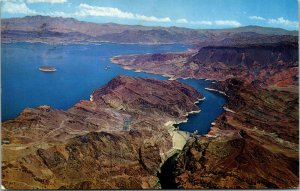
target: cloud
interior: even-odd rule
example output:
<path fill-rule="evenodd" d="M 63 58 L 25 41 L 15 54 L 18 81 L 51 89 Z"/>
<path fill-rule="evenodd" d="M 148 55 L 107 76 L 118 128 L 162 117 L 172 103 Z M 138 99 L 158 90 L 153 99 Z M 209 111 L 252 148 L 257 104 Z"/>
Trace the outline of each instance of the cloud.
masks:
<path fill-rule="evenodd" d="M 7 13 L 14 14 L 37 15 L 41 15 L 59 17 L 85 17 L 89 16 L 102 17 L 109 17 L 123 19 L 128 19 L 141 21 L 152 22 L 180 23 L 181 24 L 203 25 L 207 25 L 209 26 L 213 25 L 226 26 L 232 26 L 236 27 L 242 25 L 238 21 L 230 20 L 220 20 L 212 21 L 204 20 L 194 21 L 190 21 L 184 18 L 176 19 L 172 19 L 169 17 L 162 17 L 148 16 L 124 11 L 117 8 L 112 7 L 108 7 L 92 6 L 84 3 L 79 5 L 78 6 L 76 11 L 72 13 L 67 13 L 62 11 L 44 12 L 40 12 L 30 9 L 23 0 L 1 0 L 3 3 L 2 11 Z M 27 0 L 28 3 L 44 2 L 45 3 L 60 3 L 67 2 L 67 0 Z M 270 22 L 279 22 L 288 21 L 281 18 L 270 20 Z"/>
<path fill-rule="evenodd" d="M 7 1 L 3 3 L 2 11 L 7 13 L 14 14 L 27 14 L 31 15 L 32 14 L 36 14 L 36 11 L 32 10 L 29 8 L 27 6 L 24 2 L 18 3 L 16 3 L 12 1 Z"/>
<path fill-rule="evenodd" d="M 0 0 L 1 1 L 3 2 L 1 9 L 3 10 L 3 12 L 12 14 L 16 14 L 35 15 L 40 15 L 56 17 L 70 17 L 74 16 L 73 14 L 69 14 L 64 12 L 56 12 L 58 11 L 52 12 L 46 12 L 48 13 L 42 12 L 38 12 L 29 8 L 22 0 Z"/>
<path fill-rule="evenodd" d="M 51 4 L 56 3 L 64 3 L 68 1 L 66 0 L 27 0 L 27 3 L 53 3 Z"/>
<path fill-rule="evenodd" d="M 171 19 L 168 17 L 160 18 L 153 16 L 148 16 L 137 14 L 132 13 L 123 11 L 117 8 L 109 7 L 105 7 L 91 6 L 87 4 L 80 4 L 79 7 L 79 11 L 75 13 L 78 16 L 84 17 L 87 16 L 95 16 L 110 17 L 126 19 L 131 19 L 147 21 L 154 22 L 171 22 Z"/>
<path fill-rule="evenodd" d="M 249 16 L 250 19 L 255 20 L 263 20 L 261 21 L 267 20 L 265 18 L 258 16 Z"/>
<path fill-rule="evenodd" d="M 189 22 L 185 19 L 178 19 L 174 22 L 179 23 L 187 23 Z"/>
<path fill-rule="evenodd" d="M 146 21 L 155 22 L 172 22 L 172 21 L 169 17 L 159 18 L 152 16 L 147 16 L 136 14 L 135 15 L 135 19 Z"/>
<path fill-rule="evenodd" d="M 196 25 L 211 25 L 214 23 L 210 21 L 192 21 L 189 23 Z"/>
<path fill-rule="evenodd" d="M 276 19 L 273 18 L 269 19 L 268 19 L 258 16 L 250 16 L 249 19 L 255 20 L 259 20 L 267 22 L 268 24 L 283 25 L 291 27 L 298 27 L 298 22 L 296 21 L 291 21 L 287 19 L 282 18 L 284 17 L 280 17 Z"/>
<path fill-rule="evenodd" d="M 213 22 L 217 25 L 228 26 L 232 26 L 236 27 L 241 26 L 241 23 L 237 22 L 239 21 L 229 20 L 217 20 Z"/>
<path fill-rule="evenodd" d="M 119 8 L 106 7 L 102 7 L 92 6 L 85 4 L 80 4 L 79 7 L 80 11 L 76 13 L 80 16 L 84 16 L 82 17 L 89 16 L 100 16 L 113 17 L 130 19 L 134 19 L 134 14 L 133 14 L 129 12 L 124 12 L 118 9 Z"/>
<path fill-rule="evenodd" d="M 283 25 L 294 27 L 298 27 L 298 22 L 296 21 L 291 21 L 287 19 L 282 18 L 284 17 L 280 17 L 276 19 L 268 19 L 268 23 L 270 24 L 274 24 Z"/>

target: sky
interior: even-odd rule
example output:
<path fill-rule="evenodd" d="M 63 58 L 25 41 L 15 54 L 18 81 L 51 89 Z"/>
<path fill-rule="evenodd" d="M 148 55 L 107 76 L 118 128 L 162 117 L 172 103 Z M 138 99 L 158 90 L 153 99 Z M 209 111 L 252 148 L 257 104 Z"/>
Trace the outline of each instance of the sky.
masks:
<path fill-rule="evenodd" d="M 298 30 L 298 0 L 0 0 L 1 4 L 1 18 L 21 17 L 31 15 L 43 15 L 59 17 L 71 17 L 79 20 L 100 23 L 106 23 L 110 22 L 122 24 L 153 26 L 172 26 L 202 29 L 213 29 L 238 27 L 252 25 L 283 28 L 290 30 Z"/>

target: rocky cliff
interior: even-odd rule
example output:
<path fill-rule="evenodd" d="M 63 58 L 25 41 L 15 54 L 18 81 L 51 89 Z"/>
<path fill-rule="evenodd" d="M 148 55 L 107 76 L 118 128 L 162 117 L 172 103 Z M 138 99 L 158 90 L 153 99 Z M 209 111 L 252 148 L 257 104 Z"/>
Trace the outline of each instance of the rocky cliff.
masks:
<path fill-rule="evenodd" d="M 183 150 L 179 155 L 173 173 L 175 178 L 174 182 L 179 188 L 190 189 L 206 189 L 210 188 L 225 189 L 276 188 L 296 188 L 299 184 L 299 144 L 299 132 L 298 125 L 299 121 L 298 84 L 298 43 L 282 42 L 267 44 L 247 44 L 231 46 L 209 46 L 203 47 L 197 52 L 193 52 L 170 54 L 154 54 L 131 56 L 116 57 L 111 60 L 127 69 L 133 69 L 167 75 L 173 78 L 179 77 L 206 78 L 217 80 L 208 90 L 217 91 L 227 96 L 228 102 L 224 108 L 224 112 L 213 122 L 210 132 L 204 136 L 196 136 L 186 144 Z"/>
<path fill-rule="evenodd" d="M 58 110 L 45 105 L 34 109 L 25 109 L 16 119 L 4 122 L 1 129 L 2 133 L 2 178 L 4 187 L 8 189 L 106 189 L 113 188 L 130 189 L 153 188 L 160 187 L 156 174 L 162 162 L 162 155 L 172 149 L 172 126 L 166 126 L 166 122 L 184 120 L 187 112 L 199 109 L 194 103 L 203 96 L 194 89 L 175 81 L 162 81 L 154 79 L 125 77 L 120 76 L 114 79 L 105 86 L 92 93 L 91 100 L 82 100 L 67 111 Z M 130 124 L 125 127 L 125 122 Z"/>
<path fill-rule="evenodd" d="M 179 157 L 175 171 L 176 181 L 179 187 L 187 189 L 206 188 L 230 189 L 269 188 L 297 188 L 299 184 L 299 155 L 298 143 L 299 139 L 298 118 L 299 112 L 298 93 L 282 91 L 262 89 L 254 84 L 247 84 L 242 81 L 235 79 L 230 79 L 220 83 L 213 84 L 212 88 L 224 92 L 228 97 L 228 103 L 225 107 L 225 112 L 217 118 L 210 132 L 205 136 L 199 136 L 188 142 Z"/>
<path fill-rule="evenodd" d="M 298 61 L 299 57 L 298 50 L 298 42 L 279 42 L 281 43 L 261 44 L 247 44 L 232 46 L 209 46 L 203 47 L 197 52 L 191 52 L 171 54 L 152 54 L 132 56 L 127 56 L 115 57 L 111 60 L 115 63 L 119 64 L 128 69 L 134 69 L 152 73 L 163 74 L 175 78 L 204 78 L 218 80 L 225 80 L 234 77 L 242 78 L 247 83 L 255 82 L 265 86 L 273 86 L 277 87 L 290 86 L 298 86 Z"/>
<path fill-rule="evenodd" d="M 207 78 L 220 79 L 224 80 L 230 77 L 236 77 L 243 78 L 246 82 L 258 81 L 262 84 L 267 85 L 283 86 L 288 85 L 297 85 L 298 81 L 298 61 L 299 57 L 298 52 L 298 43 L 290 43 L 280 42 L 282 43 L 235 46 L 205 47 L 199 50 L 199 52 L 190 59 L 190 63 L 194 63 L 198 66 L 198 70 L 194 71 L 193 76 L 206 76 Z"/>

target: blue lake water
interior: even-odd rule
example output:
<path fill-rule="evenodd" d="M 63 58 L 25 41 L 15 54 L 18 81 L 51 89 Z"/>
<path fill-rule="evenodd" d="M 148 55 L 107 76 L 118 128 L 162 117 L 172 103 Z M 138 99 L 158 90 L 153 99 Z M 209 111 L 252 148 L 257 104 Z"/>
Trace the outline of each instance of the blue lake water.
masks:
<path fill-rule="evenodd" d="M 49 105 L 52 107 L 64 110 L 68 109 L 80 100 L 88 99 L 94 90 L 102 86 L 115 77 L 119 75 L 123 75 L 139 77 L 151 77 L 161 79 L 168 79 L 159 75 L 144 73 L 139 73 L 132 71 L 123 69 L 118 65 L 110 64 L 110 57 L 118 55 L 171 52 L 185 51 L 190 46 L 184 45 L 138 45 L 106 43 L 83 45 L 50 45 L 39 43 L 15 43 L 11 44 L 1 44 L 2 97 L 1 95 L 2 122 L 3 121 L 15 118 L 24 108 L 29 107 L 33 108 L 42 105 Z M 197 129 L 200 134 L 207 133 L 211 122 L 223 111 L 222 107 L 226 101 L 225 97 L 217 93 L 207 91 L 203 89 L 209 85 L 209 81 L 190 79 L 181 81 L 192 86 L 204 94 L 206 99 L 198 104 L 202 111 L 198 114 L 194 114 L 189 117 L 188 123 L 182 124 L 178 127 L 183 130 L 192 132 Z M 55 67 L 58 71 L 51 73 L 42 72 L 37 69 L 42 66 L 48 66 Z M 103 70 L 108 64 L 111 68 L 108 70 Z"/>

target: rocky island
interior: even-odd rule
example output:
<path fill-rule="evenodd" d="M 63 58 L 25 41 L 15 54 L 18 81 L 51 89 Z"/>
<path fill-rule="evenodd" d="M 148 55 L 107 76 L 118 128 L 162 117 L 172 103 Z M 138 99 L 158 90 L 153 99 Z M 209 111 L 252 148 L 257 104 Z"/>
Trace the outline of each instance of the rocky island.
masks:
<path fill-rule="evenodd" d="M 51 67 L 47 66 L 43 66 L 38 68 L 40 69 L 38 70 L 45 72 L 53 72 L 57 71 L 56 68 Z"/>
<path fill-rule="evenodd" d="M 199 92 L 188 86 L 175 81 L 164 81 L 147 78 L 136 78 L 120 76 L 113 79 L 105 86 L 95 91 L 91 96 L 91 100 L 82 100 L 66 111 L 58 110 L 45 105 L 34 109 L 26 108 L 16 119 L 7 121 L 2 124 L 2 139 L 9 140 L 9 144 L 2 145 L 2 182 L 5 188 L 10 189 L 97 189 L 106 189 L 113 188 L 128 189 L 159 188 L 160 186 L 157 174 L 164 160 L 168 158 L 170 153 L 175 153 L 184 146 L 187 137 L 184 132 L 176 131 L 172 125 L 185 120 L 188 112 L 200 110 L 194 103 L 203 98 Z M 129 120 L 130 126 L 124 126 L 124 122 Z"/>

